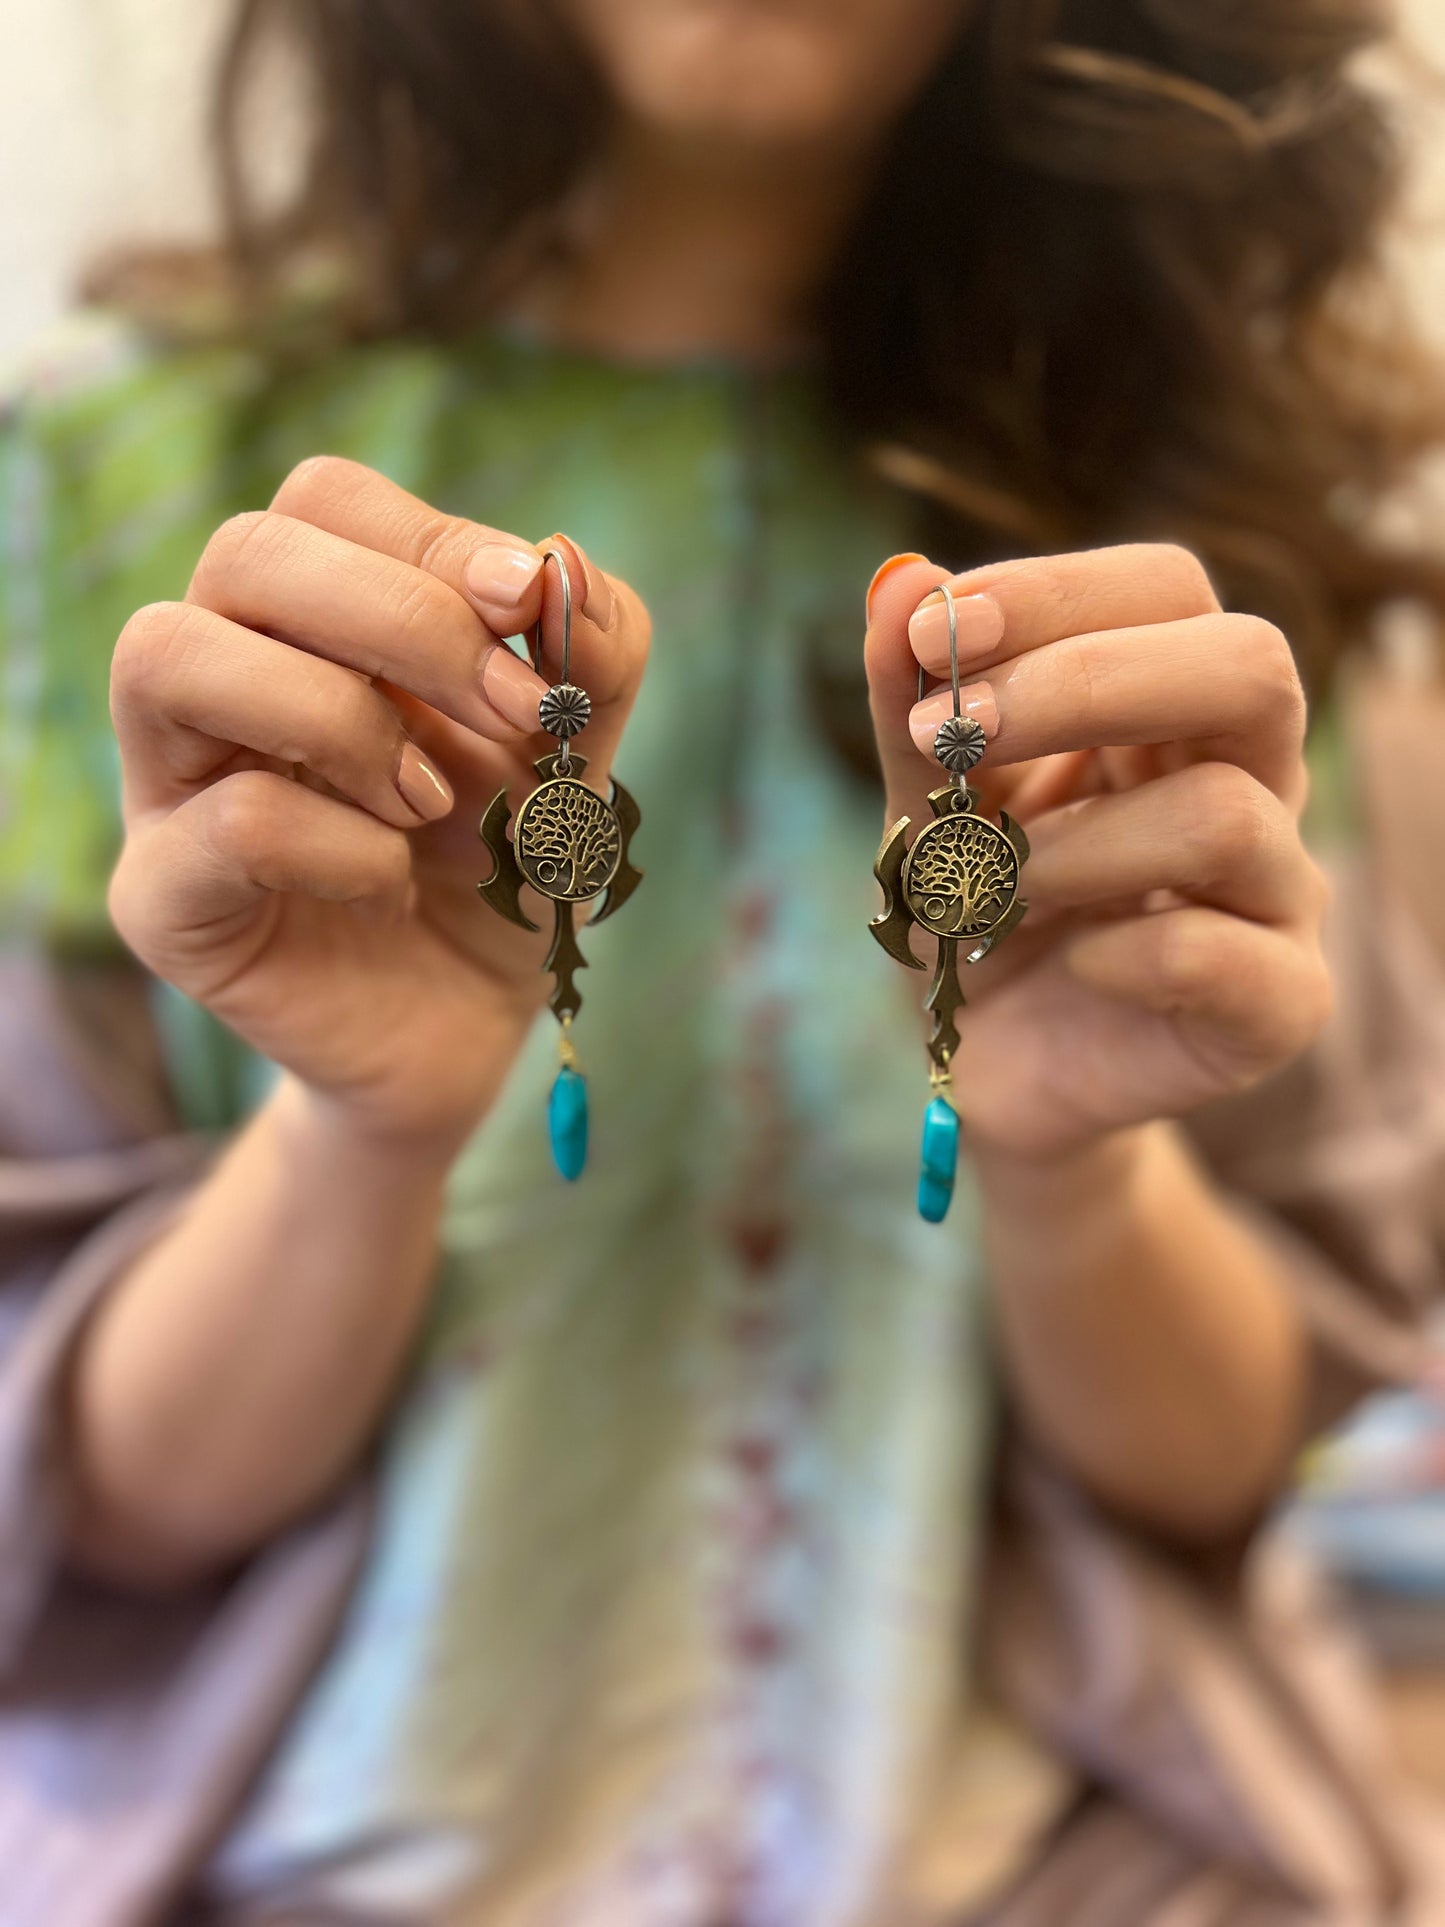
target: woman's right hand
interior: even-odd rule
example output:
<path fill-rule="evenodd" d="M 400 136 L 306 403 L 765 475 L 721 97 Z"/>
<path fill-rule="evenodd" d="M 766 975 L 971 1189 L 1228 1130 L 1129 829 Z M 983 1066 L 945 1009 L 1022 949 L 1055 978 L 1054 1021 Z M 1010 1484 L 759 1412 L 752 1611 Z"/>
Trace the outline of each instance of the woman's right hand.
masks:
<path fill-rule="evenodd" d="M 552 744 L 538 732 L 537 701 L 547 685 L 500 640 L 527 631 L 544 611 L 550 670 L 561 629 L 561 583 L 531 543 L 436 511 L 370 470 L 333 456 L 301 463 L 266 510 L 227 521 L 206 547 L 184 602 L 143 608 L 122 631 L 113 664 L 112 709 L 123 758 L 126 844 L 110 890 L 114 923 L 140 959 L 379 1140 L 455 1148 L 486 1112 L 545 997 L 545 940 L 510 925 L 479 902 L 476 886 L 490 865 L 476 828 L 491 796 L 507 785 L 515 806 L 532 782 L 531 762 Z M 649 621 L 640 600 L 563 540 L 574 605 L 572 677 L 593 696 L 586 779 L 602 791 L 648 655 Z"/>

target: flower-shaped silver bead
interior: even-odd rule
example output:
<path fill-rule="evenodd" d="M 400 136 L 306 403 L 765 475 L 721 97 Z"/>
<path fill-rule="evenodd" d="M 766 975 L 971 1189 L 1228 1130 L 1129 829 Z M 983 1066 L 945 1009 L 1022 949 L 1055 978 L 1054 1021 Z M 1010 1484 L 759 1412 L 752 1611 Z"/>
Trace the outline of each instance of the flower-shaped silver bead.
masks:
<path fill-rule="evenodd" d="M 590 722 L 592 707 L 590 697 L 582 688 L 569 683 L 563 683 L 551 688 L 542 696 L 539 706 L 539 719 L 543 730 L 564 742 L 580 733 Z"/>
<path fill-rule="evenodd" d="M 938 728 L 934 741 L 934 753 L 938 761 L 952 773 L 962 775 L 972 770 L 982 758 L 987 746 L 987 737 L 979 722 L 966 716 L 948 717 Z"/>

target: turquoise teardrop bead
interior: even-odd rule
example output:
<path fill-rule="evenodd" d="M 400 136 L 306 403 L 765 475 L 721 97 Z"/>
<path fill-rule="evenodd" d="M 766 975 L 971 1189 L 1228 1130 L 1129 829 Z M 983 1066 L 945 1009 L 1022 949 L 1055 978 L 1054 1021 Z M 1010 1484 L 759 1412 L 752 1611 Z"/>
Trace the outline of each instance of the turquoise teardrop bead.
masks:
<path fill-rule="evenodd" d="M 943 1097 L 935 1097 L 928 1106 L 924 1117 L 918 1197 L 918 1208 L 922 1218 L 931 1223 L 943 1222 L 952 1199 L 956 1176 L 960 1138 L 960 1121 L 952 1106 Z"/>
<path fill-rule="evenodd" d="M 548 1106 L 548 1123 L 551 1148 L 556 1167 L 564 1179 L 575 1182 L 582 1174 L 587 1160 L 589 1121 L 586 1078 L 572 1068 L 562 1068 L 553 1086 Z"/>

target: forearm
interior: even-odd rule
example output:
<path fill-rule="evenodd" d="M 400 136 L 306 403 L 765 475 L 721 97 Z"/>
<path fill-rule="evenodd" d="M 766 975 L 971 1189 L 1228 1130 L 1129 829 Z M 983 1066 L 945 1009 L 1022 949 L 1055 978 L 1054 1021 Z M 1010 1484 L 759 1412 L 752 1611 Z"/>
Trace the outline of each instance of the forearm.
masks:
<path fill-rule="evenodd" d="M 78 1495 L 72 1546 L 82 1564 L 125 1582 L 166 1584 L 216 1568 L 251 1549 L 322 1496 L 356 1459 L 377 1421 L 418 1325 L 433 1271 L 437 1223 L 452 1146 L 401 1147 L 362 1138 L 337 1111 L 289 1078 L 240 1137 L 174 1227 L 114 1289 L 85 1337 L 71 1377 L 70 1444 Z"/>
<path fill-rule="evenodd" d="M 980 1162 L 987 1239 L 1005 1362 L 1014 1395 L 1032 1430 L 1105 1502 L 1159 1531 L 1182 1539 L 1205 1540 L 1244 1522 L 1275 1487 L 1286 1467 L 1303 1399 L 1305 1341 L 1271 1254 L 1196 1169 L 1174 1129 L 1160 1125 L 1116 1135 L 1087 1150 L 1048 1165 L 985 1157 Z"/>

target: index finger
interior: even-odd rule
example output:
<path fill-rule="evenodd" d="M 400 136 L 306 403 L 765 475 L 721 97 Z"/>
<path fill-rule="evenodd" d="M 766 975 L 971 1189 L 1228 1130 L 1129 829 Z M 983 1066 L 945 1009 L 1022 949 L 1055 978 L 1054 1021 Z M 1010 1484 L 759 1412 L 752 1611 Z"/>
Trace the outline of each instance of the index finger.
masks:
<path fill-rule="evenodd" d="M 473 565 L 482 551 L 499 548 L 542 553 L 508 532 L 436 509 L 372 469 L 342 457 L 322 455 L 304 461 L 285 479 L 272 504 L 272 510 L 427 572 L 462 596 L 498 634 L 525 634 L 545 612 L 549 645 L 559 627 L 557 585 L 542 567 L 503 605 L 489 598 Z M 567 569 L 574 608 L 572 675 L 601 706 L 631 692 L 641 671 L 641 652 L 633 648 L 632 623 L 616 621 L 620 602 L 625 615 L 631 604 L 569 539 L 558 537 L 547 543 Z"/>
<path fill-rule="evenodd" d="M 1220 605 L 1203 565 L 1191 552 L 1174 544 L 1130 544 L 1063 555 L 1032 557 L 984 566 L 950 578 L 947 585 L 957 599 L 959 668 L 968 674 L 1073 636 L 1181 621 L 1218 612 Z M 908 618 L 908 636 L 912 654 L 930 674 L 949 675 L 949 624 L 942 596 L 936 592 L 922 600 Z"/>

